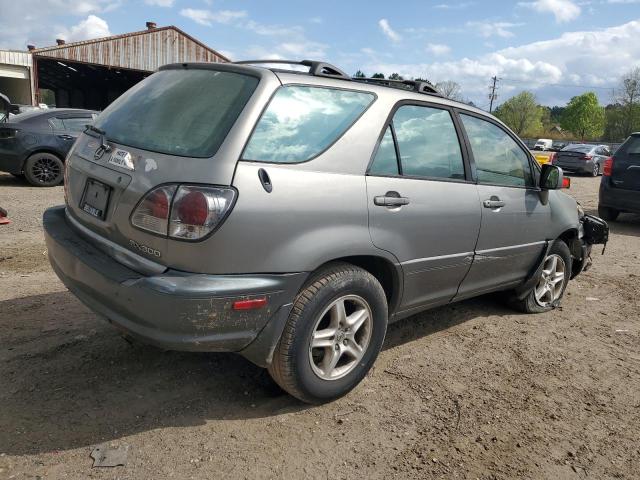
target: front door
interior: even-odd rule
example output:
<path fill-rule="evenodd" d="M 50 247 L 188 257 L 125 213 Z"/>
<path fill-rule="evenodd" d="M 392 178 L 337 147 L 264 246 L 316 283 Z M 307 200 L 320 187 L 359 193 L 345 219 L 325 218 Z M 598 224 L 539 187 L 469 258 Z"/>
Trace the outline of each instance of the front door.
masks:
<path fill-rule="evenodd" d="M 471 182 L 469 167 L 464 158 L 457 128 L 449 109 L 425 105 L 404 104 L 398 108 L 383 133 L 367 175 L 367 187 L 371 238 L 376 246 L 395 255 L 401 264 L 404 275 L 404 291 L 399 310 L 405 312 L 450 301 L 456 293 L 459 285 L 470 267 L 480 227 L 480 210 L 476 185 Z"/>
<path fill-rule="evenodd" d="M 457 299 L 464 298 L 515 285 L 525 279 L 539 259 L 545 245 L 550 224 L 550 207 L 541 203 L 535 179 L 533 161 L 528 151 L 498 124 L 470 114 L 461 114 L 460 118 L 470 144 L 477 177 L 479 198 L 482 215 L 482 224 L 476 248 L 474 262 L 459 291 Z"/>

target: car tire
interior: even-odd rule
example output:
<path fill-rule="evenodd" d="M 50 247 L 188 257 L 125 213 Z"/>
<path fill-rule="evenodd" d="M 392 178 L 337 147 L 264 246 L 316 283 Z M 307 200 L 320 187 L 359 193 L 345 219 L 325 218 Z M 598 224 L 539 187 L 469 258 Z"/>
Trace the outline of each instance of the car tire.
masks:
<path fill-rule="evenodd" d="M 613 208 L 601 206 L 598 206 L 598 216 L 604 220 L 607 221 L 615 221 L 618 217 L 620 213 L 619 211 Z"/>
<path fill-rule="evenodd" d="M 64 174 L 64 163 L 59 157 L 50 153 L 42 152 L 31 155 L 26 161 L 24 167 L 24 174 L 27 180 L 31 185 L 41 187 L 51 187 L 59 185 L 63 182 Z"/>
<path fill-rule="evenodd" d="M 568 246 L 561 240 L 556 240 L 553 244 L 544 260 L 543 273 L 537 285 L 522 299 L 513 298 L 510 303 L 517 310 L 527 313 L 541 313 L 549 311 L 559 306 L 571 276 L 572 268 L 572 258 Z"/>
<path fill-rule="evenodd" d="M 600 164 L 597 162 L 595 162 L 593 167 L 592 170 L 591 175 L 594 177 L 598 177 L 600 174 Z"/>
<path fill-rule="evenodd" d="M 365 270 L 347 263 L 333 263 L 314 274 L 295 298 L 292 309 L 268 370 L 275 382 L 288 393 L 306 403 L 321 404 L 343 396 L 360 383 L 372 366 L 382 346 L 385 337 L 388 320 L 388 307 L 385 292 L 376 278 Z"/>

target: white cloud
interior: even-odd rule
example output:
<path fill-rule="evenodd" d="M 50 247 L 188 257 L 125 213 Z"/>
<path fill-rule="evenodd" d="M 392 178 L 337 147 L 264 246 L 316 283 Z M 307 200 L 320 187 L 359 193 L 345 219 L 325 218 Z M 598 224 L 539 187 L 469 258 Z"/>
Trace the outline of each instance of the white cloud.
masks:
<path fill-rule="evenodd" d="M 541 13 L 551 13 L 555 16 L 556 22 L 561 23 L 573 20 L 580 16 L 581 11 L 581 7 L 573 1 L 569 0 L 537 0 L 532 2 L 520 2 L 518 5 L 531 8 Z"/>
<path fill-rule="evenodd" d="M 592 31 L 582 31 L 565 33 L 555 39 L 530 43 L 521 46 L 502 49 L 485 55 L 452 61 L 439 61 L 430 63 L 412 64 L 388 63 L 372 57 L 368 63 L 360 66 L 363 71 L 379 71 L 389 74 L 395 71 L 406 77 L 426 77 L 433 81 L 452 79 L 463 86 L 463 95 L 484 104 L 489 78 L 495 75 L 502 78 L 500 96 L 504 99 L 519 89 L 543 90 L 546 95 L 539 95 L 541 100 L 561 97 L 565 99 L 584 90 L 583 86 L 614 87 L 621 74 L 640 64 L 640 19 L 618 26 Z M 598 90 L 605 102 L 609 100 L 607 90 Z M 554 85 L 575 85 L 574 89 L 555 86 Z"/>
<path fill-rule="evenodd" d="M 478 21 L 470 21 L 466 23 L 466 27 L 474 30 L 481 36 L 485 38 L 489 38 L 494 36 L 504 38 L 509 38 L 515 36 L 511 29 L 524 25 L 520 23 L 500 22 Z"/>
<path fill-rule="evenodd" d="M 427 43 L 426 50 L 430 53 L 436 56 L 439 56 L 448 54 L 451 52 L 451 48 L 448 45 L 442 44 Z"/>
<path fill-rule="evenodd" d="M 89 15 L 86 19 L 71 27 L 63 30 L 57 34 L 56 38 L 61 38 L 69 42 L 81 41 L 95 38 L 106 37 L 111 35 L 108 25 L 106 21 L 94 15 Z"/>
<path fill-rule="evenodd" d="M 391 27 L 387 19 L 383 19 L 379 20 L 378 24 L 383 33 L 393 42 L 398 42 L 401 40 L 401 36 L 395 31 Z"/>
<path fill-rule="evenodd" d="M 434 6 L 435 9 L 448 10 L 458 10 L 467 8 L 470 6 L 475 5 L 476 2 L 472 1 L 466 1 L 468 2 L 454 3 L 448 3 L 438 4 Z"/>
<path fill-rule="evenodd" d="M 190 19 L 199 24 L 207 26 L 211 26 L 215 23 L 227 24 L 239 19 L 246 17 L 247 15 L 246 11 L 238 11 L 226 10 L 214 11 L 203 9 L 199 9 L 185 8 L 180 11 L 180 15 Z"/>
<path fill-rule="evenodd" d="M 25 49 L 27 44 L 33 44 L 39 47 L 55 45 L 56 32 L 70 33 L 70 25 L 91 14 L 96 15 L 117 9 L 121 4 L 122 0 L 26 0 L 14 1 L 0 0 L 0 48 Z M 64 22 L 53 20 L 64 18 Z"/>
<path fill-rule="evenodd" d="M 152 6 L 167 7 L 165 8 L 172 7 L 174 3 L 174 0 L 145 0 L 145 4 Z"/>

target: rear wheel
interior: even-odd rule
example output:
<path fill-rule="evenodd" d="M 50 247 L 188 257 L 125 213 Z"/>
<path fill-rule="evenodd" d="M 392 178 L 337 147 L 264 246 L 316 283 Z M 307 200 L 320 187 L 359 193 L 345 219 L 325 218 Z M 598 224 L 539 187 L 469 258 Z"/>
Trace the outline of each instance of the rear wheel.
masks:
<path fill-rule="evenodd" d="M 323 403 L 345 395 L 362 380 L 373 364 L 381 348 L 386 332 L 388 313 L 385 293 L 377 279 L 367 271 L 349 264 L 333 264 L 314 275 L 297 297 L 269 369 L 272 378 L 288 393 L 307 403 Z"/>
<path fill-rule="evenodd" d="M 542 313 L 556 308 L 560 303 L 570 279 L 572 266 L 572 258 L 568 247 L 562 240 L 556 240 L 552 246 L 544 260 L 542 274 L 537 284 L 524 299 L 520 300 L 515 299 L 511 302 L 513 307 L 526 313 Z"/>
<path fill-rule="evenodd" d="M 595 177 L 599 176 L 600 172 L 600 164 L 597 162 L 595 162 L 593 166 L 592 173 L 591 173 L 593 177 Z"/>
<path fill-rule="evenodd" d="M 620 212 L 617 210 L 609 207 L 599 206 L 598 207 L 598 213 L 599 217 L 606 221 L 615 221 L 618 217 Z"/>
<path fill-rule="evenodd" d="M 26 160 L 24 168 L 24 174 L 29 183 L 35 186 L 42 187 L 50 187 L 58 185 L 63 182 L 64 170 L 64 165 L 61 159 L 54 154 L 42 152 L 34 154 Z"/>

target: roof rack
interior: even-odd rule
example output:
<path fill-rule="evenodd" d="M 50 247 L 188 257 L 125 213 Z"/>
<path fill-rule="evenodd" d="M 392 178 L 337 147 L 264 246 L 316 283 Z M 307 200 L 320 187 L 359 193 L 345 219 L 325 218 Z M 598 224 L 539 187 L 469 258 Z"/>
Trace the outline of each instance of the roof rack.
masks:
<path fill-rule="evenodd" d="M 435 96 L 442 96 L 434 86 L 429 81 L 415 80 L 393 80 L 389 79 L 352 77 L 348 75 L 338 68 L 326 62 L 307 60 L 298 61 L 294 60 L 270 59 L 265 60 L 248 60 L 231 62 L 235 64 L 269 64 L 300 65 L 309 67 L 309 74 L 315 76 L 335 78 L 363 83 L 368 83 L 402 89 Z"/>
<path fill-rule="evenodd" d="M 378 84 L 395 88 L 399 88 L 425 94 L 437 96 L 442 96 L 440 93 L 430 82 L 421 80 L 395 80 L 378 78 L 360 77 L 355 77 L 351 79 L 358 82 Z"/>
<path fill-rule="evenodd" d="M 340 78 L 350 80 L 350 76 L 338 68 L 325 62 L 315 61 L 310 60 L 294 61 L 276 59 L 272 60 L 251 60 L 237 61 L 232 63 L 239 64 L 276 64 L 297 65 L 301 65 L 309 67 L 309 74 L 315 76 L 334 78 Z"/>

